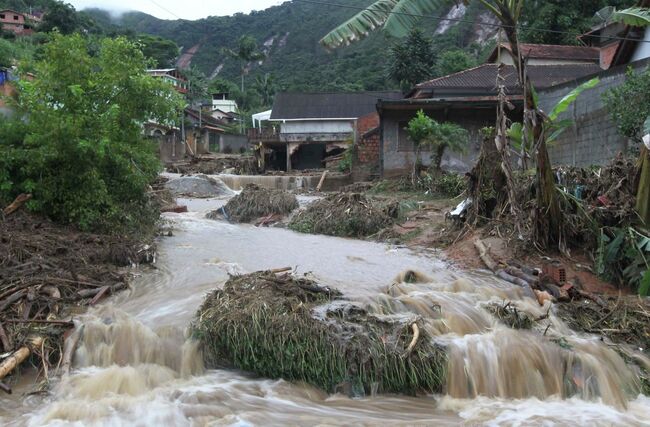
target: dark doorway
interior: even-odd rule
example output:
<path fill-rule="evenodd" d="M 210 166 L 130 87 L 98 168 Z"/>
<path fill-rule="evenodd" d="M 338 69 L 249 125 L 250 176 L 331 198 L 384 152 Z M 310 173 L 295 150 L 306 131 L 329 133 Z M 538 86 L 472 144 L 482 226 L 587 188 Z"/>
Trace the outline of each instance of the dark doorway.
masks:
<path fill-rule="evenodd" d="M 287 147 L 285 143 L 281 145 L 275 145 L 266 148 L 271 148 L 271 152 L 266 154 L 265 162 L 266 170 L 286 171 L 287 161 Z"/>
<path fill-rule="evenodd" d="M 326 154 L 326 144 L 301 144 L 291 156 L 292 168 L 297 170 L 316 169 L 321 169 L 325 167 L 323 161 Z"/>

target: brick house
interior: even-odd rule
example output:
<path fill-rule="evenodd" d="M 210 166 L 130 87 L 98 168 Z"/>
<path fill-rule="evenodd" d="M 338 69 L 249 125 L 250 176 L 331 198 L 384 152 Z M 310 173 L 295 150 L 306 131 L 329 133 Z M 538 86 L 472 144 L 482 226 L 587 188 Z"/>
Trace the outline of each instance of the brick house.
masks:
<path fill-rule="evenodd" d="M 408 123 L 420 109 L 435 120 L 457 123 L 469 132 L 470 140 L 466 153 L 461 154 L 448 152 L 444 155 L 442 164 L 445 169 L 460 172 L 469 171 L 479 151 L 482 138 L 480 131 L 483 127 L 494 125 L 496 119 L 497 99 L 496 79 L 500 68 L 505 89 L 514 108 L 509 114 L 512 120 L 521 121 L 523 106 L 523 94 L 518 82 L 514 66 L 490 63 L 418 84 L 404 100 L 380 100 L 377 107 L 381 119 L 380 132 L 381 137 L 380 150 L 381 175 L 385 177 L 397 176 L 409 171 L 414 160 L 414 147 L 405 130 Z M 545 65 L 533 65 L 528 67 L 528 74 L 536 88 L 540 90 L 584 76 L 596 73 L 601 70 L 596 61 L 588 63 Z M 431 162 L 430 153 L 424 151 L 422 156 L 425 166 Z"/>
<path fill-rule="evenodd" d="M 29 21 L 24 14 L 10 9 L 0 10 L 0 27 L 5 31 L 12 32 L 17 35 L 24 35 L 31 34 L 32 30 L 29 25 Z"/>

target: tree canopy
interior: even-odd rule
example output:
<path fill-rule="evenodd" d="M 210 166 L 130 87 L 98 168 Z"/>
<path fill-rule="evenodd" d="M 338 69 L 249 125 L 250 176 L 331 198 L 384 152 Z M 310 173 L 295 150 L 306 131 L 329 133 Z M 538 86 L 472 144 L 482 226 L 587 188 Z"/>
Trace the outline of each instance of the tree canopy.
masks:
<path fill-rule="evenodd" d="M 393 45 L 390 50 L 388 64 L 388 75 L 394 81 L 406 92 L 414 86 L 432 77 L 436 56 L 433 50 L 431 39 L 425 36 L 423 32 L 415 27 L 404 40 Z"/>
<path fill-rule="evenodd" d="M 0 133 L 9 137 L 0 139 L 1 151 L 5 154 L 0 161 L 0 199 L 7 201 L 20 192 L 32 193 L 34 197 L 28 204 L 31 209 L 45 214 L 58 221 L 73 223 L 84 229 L 99 229 L 112 230 L 120 226 L 136 226 L 140 214 L 146 207 L 145 189 L 158 173 L 159 165 L 153 146 L 142 137 L 142 124 L 148 120 L 171 124 L 180 115 L 181 99 L 169 84 L 146 74 L 146 59 L 136 44 L 124 38 L 103 39 L 95 46 L 89 39 L 78 34 L 67 36 L 55 34 L 52 41 L 46 45 L 42 57 L 33 64 L 34 80 L 22 79 L 18 87 L 17 118 L 0 122 Z"/>

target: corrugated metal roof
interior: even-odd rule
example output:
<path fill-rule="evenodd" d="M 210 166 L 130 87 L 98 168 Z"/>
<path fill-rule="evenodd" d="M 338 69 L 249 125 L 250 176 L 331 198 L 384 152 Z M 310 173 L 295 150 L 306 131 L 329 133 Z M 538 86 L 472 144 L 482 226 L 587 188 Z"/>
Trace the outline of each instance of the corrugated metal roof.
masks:
<path fill-rule="evenodd" d="M 415 90 L 432 89 L 452 89 L 475 90 L 489 92 L 496 88 L 496 83 L 499 64 L 483 64 L 483 65 L 446 76 L 440 77 L 417 85 Z M 526 67 L 529 76 L 534 86 L 539 89 L 548 87 L 601 71 L 600 66 L 593 64 L 567 64 L 563 65 L 530 65 Z M 505 79 L 505 86 L 509 93 L 515 93 L 520 91 L 516 71 L 513 66 L 503 66 L 502 74 Z"/>
<path fill-rule="evenodd" d="M 403 94 L 398 91 L 376 91 L 378 92 L 320 93 L 279 93 L 275 97 L 270 120 L 284 120 L 354 118 L 358 118 L 376 111 L 376 104 L 381 99 L 403 99 Z"/>

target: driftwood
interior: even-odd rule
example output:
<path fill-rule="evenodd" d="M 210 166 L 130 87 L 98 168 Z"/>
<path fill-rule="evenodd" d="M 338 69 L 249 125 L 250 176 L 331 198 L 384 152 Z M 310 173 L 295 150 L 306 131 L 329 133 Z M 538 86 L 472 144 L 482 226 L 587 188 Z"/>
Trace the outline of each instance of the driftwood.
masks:
<path fill-rule="evenodd" d="M 498 264 L 493 260 L 489 254 L 489 250 L 481 240 L 479 239 L 474 241 L 474 245 L 477 249 L 479 253 L 479 256 L 483 262 L 491 271 L 496 273 L 498 269 Z"/>
<path fill-rule="evenodd" d="M 11 340 L 9 336 L 7 336 L 7 335 L 1 322 L 0 325 L 0 341 L 3 345 L 4 351 L 10 351 L 13 349 L 13 345 Z"/>
<path fill-rule="evenodd" d="M 479 239 L 475 239 L 474 245 L 478 251 L 481 259 L 488 268 L 498 277 L 504 280 L 519 286 L 523 288 L 527 296 L 537 300 L 537 297 L 533 290 L 530 282 L 520 277 L 526 277 L 527 275 L 519 270 L 508 266 L 504 269 L 499 269 L 498 265 L 491 257 L 489 253 L 489 248 Z M 517 276 L 510 273 L 512 272 L 516 272 Z"/>
<path fill-rule="evenodd" d="M 73 357 L 76 350 L 77 345 L 83 334 L 84 329 L 85 325 L 83 325 L 79 328 L 76 328 L 73 334 L 71 334 L 65 342 L 61 368 L 64 375 L 69 374 L 70 368 L 73 361 Z"/>
<path fill-rule="evenodd" d="M 5 215 L 9 215 L 21 208 L 24 204 L 32 198 L 32 194 L 25 194 L 23 193 L 16 197 L 16 199 L 2 211 Z"/>
<path fill-rule="evenodd" d="M 328 170 L 325 170 L 322 175 L 316 188 L 316 192 L 320 192 L 323 185 L 326 177 L 328 173 Z"/>
<path fill-rule="evenodd" d="M 0 390 L 1 390 L 8 394 L 12 394 L 12 390 L 11 387 L 10 387 L 4 383 L 0 382 Z"/>
<path fill-rule="evenodd" d="M 26 359 L 28 358 L 32 351 L 29 345 L 25 345 L 19 349 L 6 359 L 0 365 L 0 381 L 6 376 Z M 34 337 L 30 343 L 32 347 L 37 348 L 41 346 L 44 341 L 42 337 Z"/>

